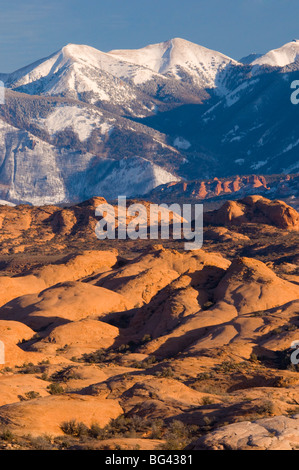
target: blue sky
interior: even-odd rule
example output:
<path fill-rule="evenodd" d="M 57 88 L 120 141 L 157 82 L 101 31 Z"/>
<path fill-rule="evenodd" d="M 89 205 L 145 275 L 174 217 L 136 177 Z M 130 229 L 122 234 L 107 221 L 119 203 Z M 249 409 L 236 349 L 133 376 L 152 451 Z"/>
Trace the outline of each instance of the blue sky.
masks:
<path fill-rule="evenodd" d="M 49 55 L 68 43 L 88 44 L 106 52 L 115 48 L 139 48 L 151 43 L 161 42 L 174 37 L 181 37 L 226 54 L 236 59 L 254 52 L 265 52 L 299 37 L 299 0 L 111 0 L 31 0 L 0 0 L 0 72 L 9 72 Z"/>

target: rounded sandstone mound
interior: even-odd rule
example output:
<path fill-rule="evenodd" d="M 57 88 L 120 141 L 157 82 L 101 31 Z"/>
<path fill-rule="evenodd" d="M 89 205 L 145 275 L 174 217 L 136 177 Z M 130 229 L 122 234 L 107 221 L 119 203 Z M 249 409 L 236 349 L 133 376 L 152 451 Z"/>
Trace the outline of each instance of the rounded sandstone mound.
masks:
<path fill-rule="evenodd" d="M 68 282 L 54 286 L 39 293 L 20 297 L 12 301 L 1 309 L 1 314 L 0 318 L 7 319 L 14 319 L 22 322 L 35 329 L 43 328 L 50 325 L 54 326 L 71 321 L 78 321 L 88 317 L 92 317 L 96 318 L 112 312 L 119 312 L 130 309 L 132 307 L 129 301 L 124 297 L 117 293 L 101 287 L 97 287 L 83 282 Z"/>
<path fill-rule="evenodd" d="M 80 321 L 70 322 L 59 326 L 53 329 L 50 334 L 41 341 L 34 344 L 33 349 L 44 353 L 45 354 L 55 354 L 59 348 L 64 348 L 67 344 L 67 357 L 80 356 L 83 354 L 111 347 L 114 343 L 119 334 L 119 329 L 116 327 L 98 320 L 89 319 L 85 319 Z"/>
<path fill-rule="evenodd" d="M 105 251 L 95 251 L 84 251 L 68 257 L 60 262 L 55 264 L 49 264 L 40 268 L 35 269 L 32 273 L 24 275 L 11 277 L 5 276 L 0 276 L 0 305 L 4 305 L 11 300 L 23 295 L 38 293 L 47 288 L 62 282 L 72 281 L 76 281 L 87 276 L 91 275 L 96 272 L 107 270 L 116 264 L 117 260 L 117 250 Z"/>
<path fill-rule="evenodd" d="M 254 422 L 243 422 L 230 425 L 214 431 L 192 443 L 187 450 L 294 450 L 298 449 L 299 443 L 299 414 L 291 417 L 284 416 L 280 416 L 258 420 Z"/>
<path fill-rule="evenodd" d="M 234 260 L 215 290 L 215 299 L 226 302 L 227 304 L 232 305 L 236 308 L 239 314 L 244 314 L 260 310 L 270 309 L 298 299 L 299 295 L 299 286 L 287 281 L 281 279 L 270 269 L 265 264 L 258 260 L 242 257 Z"/>
<path fill-rule="evenodd" d="M 224 225 L 240 225 L 246 223 L 255 223 L 271 225 L 281 229 L 292 230 L 299 231 L 299 216 L 298 212 L 283 201 L 272 201 L 261 196 L 250 196 L 238 201 L 228 201 L 219 209 L 215 211 L 206 213 L 204 217 L 206 223 Z"/>
<path fill-rule="evenodd" d="M 55 395 L 3 406 L 0 409 L 0 421 L 8 423 L 9 429 L 15 433 L 21 435 L 30 434 L 34 436 L 40 436 L 46 433 L 56 436 L 63 435 L 62 425 L 75 419 L 89 427 L 96 422 L 100 427 L 104 427 L 109 423 L 111 419 L 115 419 L 124 412 L 117 401 L 95 397 L 71 394 L 65 394 L 62 396 Z"/>

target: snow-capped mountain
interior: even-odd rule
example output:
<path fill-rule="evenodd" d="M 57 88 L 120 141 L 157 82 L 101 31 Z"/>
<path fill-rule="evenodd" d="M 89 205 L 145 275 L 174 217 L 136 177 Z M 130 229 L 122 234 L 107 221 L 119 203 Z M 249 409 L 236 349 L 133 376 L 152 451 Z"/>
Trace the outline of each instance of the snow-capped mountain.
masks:
<path fill-rule="evenodd" d="M 277 49 L 269 51 L 269 52 L 256 59 L 252 63 L 252 65 L 268 65 L 274 67 L 283 67 L 299 60 L 299 40 L 294 40 L 288 43 Z"/>
<path fill-rule="evenodd" d="M 146 116 L 154 113 L 158 107 L 163 110 L 165 103 L 199 102 L 208 96 L 204 94 L 203 90 L 211 88 L 222 94 L 232 88 L 231 79 L 235 72 L 234 80 L 242 79 L 242 69 L 238 62 L 222 54 L 181 39 L 175 39 L 162 43 L 148 46 L 138 50 L 122 50 L 105 53 L 88 46 L 69 44 L 50 56 L 4 77 L 5 87 L 25 93 L 56 96 L 63 96 L 99 105 L 109 110 L 115 110 L 119 113 L 137 117 Z"/>
<path fill-rule="evenodd" d="M 172 40 L 157 44 L 147 46 L 144 48 L 136 50 L 115 50 L 108 53 L 119 60 L 145 67 L 150 70 L 168 77 L 172 77 L 180 81 L 184 81 L 186 76 L 192 81 L 194 85 L 203 88 L 217 88 L 219 92 L 224 91 L 220 88 L 225 86 L 225 82 L 231 71 L 239 65 L 238 62 L 220 53 L 179 38 L 174 38 Z M 134 76 L 134 82 L 137 83 L 151 79 L 150 74 L 146 77 Z"/>
<path fill-rule="evenodd" d="M 4 77 L 5 87 L 32 95 L 39 95 L 62 96 L 95 104 L 117 107 L 118 111 L 129 114 L 140 115 L 147 115 L 152 112 L 156 103 L 146 95 L 144 95 L 133 86 L 128 84 L 120 78 L 123 71 L 123 64 L 126 70 L 124 74 L 129 75 L 127 63 L 122 64 L 106 54 L 91 47 L 69 44 L 56 53 L 45 59 L 41 60 Z M 132 113 L 131 106 L 135 107 Z"/>
<path fill-rule="evenodd" d="M 0 199 L 14 203 L 27 202 L 34 204 L 77 202 L 97 195 L 112 199 L 121 193 L 131 197 L 143 195 L 160 185 L 185 180 L 255 174 L 298 172 L 298 157 L 299 139 L 297 129 L 298 108 L 290 103 L 291 82 L 299 78 L 299 41 L 292 42 L 263 56 L 252 55 L 238 62 L 222 54 L 178 38 L 158 44 L 150 45 L 138 50 L 116 50 L 106 53 L 88 46 L 70 44 L 53 54 L 13 73 L 0 75 L 6 86 L 6 104 L 0 107 Z"/>

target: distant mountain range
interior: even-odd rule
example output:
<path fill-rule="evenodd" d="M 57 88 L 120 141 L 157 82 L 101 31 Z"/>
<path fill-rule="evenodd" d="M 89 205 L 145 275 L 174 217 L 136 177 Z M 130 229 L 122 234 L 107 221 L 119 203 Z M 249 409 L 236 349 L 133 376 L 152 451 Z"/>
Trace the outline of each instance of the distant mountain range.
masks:
<path fill-rule="evenodd" d="M 299 166 L 298 152 L 299 138 L 297 128 L 299 108 L 291 104 L 291 82 L 299 78 L 299 41 L 294 41 L 262 56 L 254 54 L 238 62 L 222 54 L 181 39 L 174 39 L 160 44 L 150 45 L 140 50 L 118 50 L 105 53 L 91 47 L 70 44 L 48 57 L 10 74 L 0 74 L 6 89 L 6 104 L 0 106 L 0 199 L 15 203 L 41 204 L 78 202 L 96 195 L 111 199 L 121 194 L 131 197 L 144 196 L 160 185 L 173 182 L 231 177 L 235 175 L 297 173 Z"/>

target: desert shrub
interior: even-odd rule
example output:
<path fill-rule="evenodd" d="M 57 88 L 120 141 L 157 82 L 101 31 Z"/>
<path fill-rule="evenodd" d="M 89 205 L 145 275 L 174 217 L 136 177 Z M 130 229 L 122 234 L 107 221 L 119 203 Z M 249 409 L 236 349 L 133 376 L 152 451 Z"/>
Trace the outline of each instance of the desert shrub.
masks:
<path fill-rule="evenodd" d="M 202 404 L 203 406 L 212 405 L 214 402 L 210 397 L 206 396 L 202 398 Z"/>
<path fill-rule="evenodd" d="M 166 378 L 170 378 L 174 377 L 174 372 L 171 367 L 163 367 L 161 371 L 156 372 L 155 374 L 157 377 Z"/>
<path fill-rule="evenodd" d="M 41 397 L 42 396 L 38 393 L 40 392 L 31 391 L 24 393 L 24 396 L 20 395 L 18 395 L 18 397 L 20 400 L 21 401 L 26 401 L 34 399 Z"/>
<path fill-rule="evenodd" d="M 7 442 L 11 442 L 13 441 L 15 436 L 13 434 L 9 429 L 4 429 L 4 430 L 0 432 L 0 440 L 2 440 Z"/>
<path fill-rule="evenodd" d="M 269 315 L 269 312 L 267 311 L 255 311 L 257 312 L 253 312 L 250 316 L 255 317 L 263 317 Z"/>
<path fill-rule="evenodd" d="M 253 362 L 258 362 L 258 357 L 255 353 L 251 353 L 250 357 L 250 361 Z"/>
<path fill-rule="evenodd" d="M 57 349 L 56 351 L 57 353 L 61 353 L 66 352 L 69 347 L 68 343 L 67 345 L 66 343 L 63 347 Z"/>
<path fill-rule="evenodd" d="M 144 344 L 148 343 L 148 342 L 152 341 L 152 339 L 151 335 L 147 334 L 145 335 L 143 336 L 145 337 L 143 337 L 141 342 Z"/>
<path fill-rule="evenodd" d="M 163 433 L 163 420 L 148 420 L 135 415 L 131 417 L 126 417 L 123 415 L 113 420 L 106 426 L 102 428 L 97 424 L 93 424 L 90 429 L 89 432 L 90 437 L 102 440 L 117 437 L 142 437 L 145 435 L 153 439 L 157 439 L 161 437 Z"/>
<path fill-rule="evenodd" d="M 89 432 L 89 430 L 87 426 L 83 423 L 75 420 L 73 420 L 66 422 L 62 423 L 61 428 L 62 431 L 66 434 L 75 437 L 80 437 L 87 436 Z"/>
<path fill-rule="evenodd" d="M 99 439 L 104 438 L 104 435 L 103 428 L 100 427 L 97 423 L 93 423 L 90 428 L 89 431 L 90 438 L 91 437 L 95 439 Z"/>
<path fill-rule="evenodd" d="M 203 312 L 204 311 L 208 310 L 214 306 L 215 304 L 214 302 L 210 301 L 206 302 L 202 307 Z"/>
<path fill-rule="evenodd" d="M 56 395 L 64 393 L 64 388 L 58 383 L 51 383 L 47 388 L 48 392 L 52 395 Z"/>
<path fill-rule="evenodd" d="M 259 405 L 257 409 L 257 413 L 261 415 L 265 415 L 270 416 L 274 414 L 274 405 L 270 400 L 266 400 L 260 405 Z"/>
<path fill-rule="evenodd" d="M 111 438 L 117 436 L 130 437 L 135 437 L 139 433 L 145 432 L 148 428 L 148 422 L 142 418 L 138 416 L 134 416 L 130 417 L 121 416 L 113 420 L 112 420 L 108 426 L 104 430 L 105 435 L 109 434 Z"/>
<path fill-rule="evenodd" d="M 50 436 L 44 435 L 45 436 L 31 437 L 30 435 L 29 439 L 30 447 L 34 450 L 53 450 L 52 439 Z"/>
<path fill-rule="evenodd" d="M 77 373 L 73 367 L 74 366 L 69 366 L 65 368 L 52 374 L 50 379 L 55 382 L 66 382 L 73 379 L 76 380 L 80 379 L 80 375 Z"/>
<path fill-rule="evenodd" d="M 185 448 L 191 441 L 198 432 L 198 426 L 186 426 L 183 422 L 175 420 L 175 421 L 171 422 L 169 427 L 164 437 L 166 441 L 161 448 L 164 450 L 181 450 Z"/>
<path fill-rule="evenodd" d="M 101 349 L 99 350 L 89 354 L 85 354 L 82 356 L 82 360 L 80 360 L 80 362 L 91 363 L 91 364 L 102 363 L 106 361 L 107 359 L 107 353 L 103 350 Z"/>
<path fill-rule="evenodd" d="M 274 329 L 271 331 L 272 336 L 273 335 L 279 335 L 283 332 L 283 328 L 282 327 L 278 327 Z"/>
<path fill-rule="evenodd" d="M 8 373 L 13 372 L 13 369 L 9 367 L 4 367 L 4 368 L 0 370 L 1 373 Z"/>
<path fill-rule="evenodd" d="M 20 368 L 20 373 L 25 374 L 36 374 L 41 372 L 41 367 L 32 363 L 24 363 Z"/>
<path fill-rule="evenodd" d="M 135 368 L 142 369 L 146 369 L 151 366 L 157 362 L 157 358 L 156 360 L 155 356 L 150 356 L 150 357 L 146 359 L 143 361 L 137 362 L 137 361 L 132 363 L 132 367 Z"/>
<path fill-rule="evenodd" d="M 214 368 L 214 371 L 217 372 L 227 373 L 236 372 L 243 370 L 247 368 L 248 368 L 248 363 L 244 362 L 239 363 L 232 361 L 224 361 L 224 362 Z"/>
<path fill-rule="evenodd" d="M 214 373 L 201 373 L 197 375 L 196 380 L 201 381 L 205 381 L 210 379 L 213 378 Z"/>

